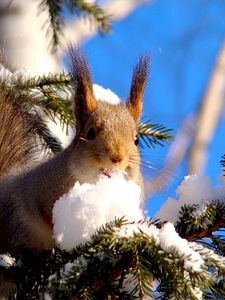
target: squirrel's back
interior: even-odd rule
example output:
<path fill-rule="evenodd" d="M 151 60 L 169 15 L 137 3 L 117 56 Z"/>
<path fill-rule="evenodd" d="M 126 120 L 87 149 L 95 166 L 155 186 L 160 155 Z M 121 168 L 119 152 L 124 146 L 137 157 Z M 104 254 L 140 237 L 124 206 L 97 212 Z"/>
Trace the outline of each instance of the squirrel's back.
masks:
<path fill-rule="evenodd" d="M 13 169 L 18 168 L 25 165 L 33 152 L 35 148 L 34 145 L 36 132 L 35 119 L 31 112 L 31 104 L 29 101 L 28 96 L 23 94 L 15 87 L 9 91 L 5 86 L 0 84 L 0 153 L 0 177 L 6 174 Z"/>

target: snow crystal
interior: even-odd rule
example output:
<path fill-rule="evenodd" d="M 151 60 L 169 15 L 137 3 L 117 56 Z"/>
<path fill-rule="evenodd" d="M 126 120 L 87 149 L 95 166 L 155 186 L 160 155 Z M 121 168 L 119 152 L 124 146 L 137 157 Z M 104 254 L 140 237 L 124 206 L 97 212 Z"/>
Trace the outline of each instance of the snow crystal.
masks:
<path fill-rule="evenodd" d="M 150 239 L 154 239 L 156 245 L 159 245 L 165 252 L 169 253 L 173 253 L 174 256 L 178 257 L 180 261 L 183 261 L 184 268 L 188 271 L 193 273 L 196 272 L 201 272 L 204 262 L 200 254 L 196 251 L 191 248 L 192 244 L 187 241 L 186 239 L 182 239 L 175 230 L 173 223 L 168 222 L 163 225 L 161 229 L 157 228 L 154 224 L 149 226 L 145 223 L 139 223 L 132 223 L 124 225 L 120 228 L 116 228 L 115 232 L 114 234 L 115 238 L 130 238 L 135 234 L 141 231 Z"/>
<path fill-rule="evenodd" d="M 25 67 L 18 70 L 14 72 L 12 72 L 3 65 L 0 62 L 0 79 L 4 79 L 9 84 L 21 78 L 27 77 L 32 75 L 31 69 L 29 67 Z"/>
<path fill-rule="evenodd" d="M 139 290 L 136 290 L 136 292 L 134 292 L 135 287 L 138 286 L 138 282 L 136 277 L 134 275 L 130 274 L 126 274 L 124 279 L 122 288 L 120 288 L 120 292 L 131 293 L 132 293 L 132 299 L 140 299 L 139 296 Z M 154 299 L 152 296 L 148 295 L 145 295 L 141 298 L 144 300 L 151 300 L 158 299 L 157 296 L 159 296 L 159 293 L 154 293 Z M 156 290 L 159 284 L 160 283 L 156 280 L 153 280 L 151 283 L 151 289 L 152 291 Z"/>
<path fill-rule="evenodd" d="M 195 296 L 196 300 L 200 300 L 205 299 L 203 297 L 203 293 L 201 289 L 198 287 L 191 287 L 190 285 L 190 289 L 193 295 Z"/>
<path fill-rule="evenodd" d="M 97 84 L 94 84 L 93 86 L 94 94 L 97 100 L 104 101 L 110 104 L 116 104 L 120 103 L 120 100 L 118 96 L 113 92 L 109 89 L 106 89 L 101 86 Z"/>
<path fill-rule="evenodd" d="M 158 244 L 159 240 L 159 230 L 156 226 L 151 224 L 149 227 L 146 223 L 146 222 L 144 223 L 138 223 L 128 224 L 116 229 L 114 234 L 115 238 L 126 238 L 131 237 L 135 234 L 137 234 L 141 232 L 148 236 L 150 239 L 154 239 Z"/>
<path fill-rule="evenodd" d="M 65 264 L 64 269 L 64 274 L 67 274 L 71 272 L 74 265 L 72 262 L 69 262 Z"/>
<path fill-rule="evenodd" d="M 106 223 L 114 220 L 116 216 L 119 218 L 125 216 L 126 219 L 133 221 L 137 221 L 143 218 L 143 212 L 141 208 L 141 189 L 134 181 L 128 181 L 124 178 L 124 174 L 116 172 L 109 178 L 105 176 L 101 176 L 95 185 L 85 183 L 80 185 L 77 181 L 74 186 L 69 192 L 58 200 L 56 202 L 53 209 L 54 236 L 57 242 L 62 249 L 70 250 L 76 246 L 81 242 L 87 241 L 97 228 Z"/>
<path fill-rule="evenodd" d="M 177 220 L 179 213 L 179 211 L 182 205 L 181 206 L 180 202 L 170 197 L 169 197 L 166 202 L 162 205 L 160 210 L 156 215 L 156 217 L 160 219 L 162 221 L 170 221 L 175 223 Z"/>
<path fill-rule="evenodd" d="M 213 187 L 210 178 L 207 176 L 194 175 L 190 175 L 185 177 L 181 184 L 176 191 L 178 200 L 176 200 L 170 197 L 167 200 L 161 207 L 159 212 L 156 215 L 160 220 L 165 221 L 170 221 L 174 223 L 178 220 L 180 208 L 185 205 L 198 205 L 198 208 L 195 213 L 196 217 L 201 214 L 205 208 L 206 204 L 213 200 L 217 200 L 221 199 L 221 193 Z"/>
<path fill-rule="evenodd" d="M 190 175 L 189 176 L 185 176 L 184 180 L 178 188 L 177 191 L 177 195 L 183 200 L 187 203 L 191 205 L 201 203 L 201 202 L 206 200 L 207 201 L 214 200 L 218 196 L 215 189 L 213 187 L 210 179 L 208 176 Z"/>
<path fill-rule="evenodd" d="M 15 261 L 15 258 L 14 258 L 10 256 L 5 254 L 1 254 L 0 257 L 0 266 L 3 267 L 7 268 L 13 265 Z"/>
<path fill-rule="evenodd" d="M 6 81 L 9 85 L 12 79 L 12 72 L 6 68 L 1 64 L 0 65 L 0 81 L 1 79 L 6 80 Z"/>
<path fill-rule="evenodd" d="M 52 300 L 52 298 L 49 293 L 44 293 L 44 300 Z"/>
<path fill-rule="evenodd" d="M 184 268 L 191 272 L 201 272 L 202 267 L 204 263 L 203 259 L 202 258 L 199 253 L 190 248 L 189 245 L 188 241 L 186 239 L 182 239 L 175 230 L 173 223 L 167 222 L 161 229 L 159 233 L 159 237 L 161 248 L 167 252 L 170 252 L 177 256 L 184 261 Z"/>

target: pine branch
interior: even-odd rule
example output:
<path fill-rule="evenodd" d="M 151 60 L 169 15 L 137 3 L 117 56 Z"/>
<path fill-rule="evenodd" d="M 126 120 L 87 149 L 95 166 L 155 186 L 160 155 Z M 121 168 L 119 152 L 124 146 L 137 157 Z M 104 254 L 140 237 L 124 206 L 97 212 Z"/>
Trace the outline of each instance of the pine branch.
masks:
<path fill-rule="evenodd" d="M 85 283 L 89 282 L 90 286 L 90 275 L 92 278 L 92 282 L 96 282 L 96 270 L 101 270 L 101 268 L 93 268 L 93 260 L 99 259 L 99 253 L 110 254 L 109 259 L 112 264 L 112 259 L 117 259 L 119 254 L 122 261 L 124 254 L 127 258 L 132 257 L 129 253 L 139 253 L 138 259 L 133 260 L 128 260 L 128 264 L 125 268 L 128 274 L 134 269 L 138 279 L 138 287 L 139 297 L 147 294 L 151 295 L 151 291 L 150 286 L 145 284 L 145 280 L 156 278 L 161 281 L 161 293 L 163 286 L 164 295 L 173 295 L 175 299 L 184 299 L 188 294 L 191 299 L 195 299 L 194 292 L 197 287 L 210 289 L 215 283 L 215 278 L 211 277 L 207 271 L 196 274 L 187 275 L 187 270 L 184 270 L 183 264 L 179 260 L 173 252 L 167 253 L 157 245 L 155 241 L 139 231 L 132 238 L 128 237 L 114 238 L 115 230 L 115 224 L 111 223 L 102 228 L 94 235 L 89 243 L 85 245 L 82 254 L 86 262 L 87 267 L 85 271 L 89 279 L 83 273 L 84 277 L 79 277 L 80 281 Z M 195 250 L 201 253 L 208 265 L 212 266 L 216 269 L 224 270 L 225 265 L 221 258 L 203 247 L 196 246 Z M 101 290 L 108 291 L 109 295 L 114 295 L 115 289 L 112 289 L 106 279 L 110 277 L 104 272 L 101 277 L 105 279 L 104 286 L 101 286 Z M 120 224 L 116 221 L 119 228 L 128 225 L 125 221 L 119 220 Z M 147 261 L 146 268 L 141 267 L 140 261 Z M 104 299 L 105 295 L 101 293 L 94 299 Z M 114 268 L 110 266 L 110 275 L 114 274 Z M 187 282 L 188 275 L 192 277 L 192 282 Z M 109 265 L 105 264 L 104 257 L 102 261 L 104 268 Z M 119 270 L 121 275 L 125 267 L 124 266 Z M 118 276 L 118 268 L 115 275 Z M 81 245 L 79 251 L 83 248 Z M 146 287 L 144 291 L 142 287 Z M 132 269 L 130 267 L 132 262 Z"/>
<path fill-rule="evenodd" d="M 42 76 L 28 78 L 21 76 L 13 76 L 13 73 L 8 83 L 8 78 L 2 79 L 2 85 L 4 84 L 6 89 L 11 89 L 12 85 L 21 90 L 21 93 L 25 93 L 29 95 L 29 100 L 35 109 L 36 113 L 43 118 L 44 114 L 54 122 L 58 119 L 62 127 L 66 126 L 66 132 L 68 132 L 68 127 L 72 127 L 74 122 L 71 104 L 72 84 L 69 75 L 63 72 L 58 74 L 50 74 Z M 155 124 L 141 122 L 138 127 L 138 132 L 141 142 L 142 147 L 146 146 L 151 148 L 158 144 L 161 145 L 166 141 L 173 137 L 170 133 L 171 129 L 166 129 L 164 126 Z M 47 142 L 46 144 L 48 148 L 53 150 L 54 153 L 58 152 L 61 148 L 60 144 L 47 128 L 41 123 L 39 132 L 41 135 L 41 140 Z M 41 109 L 38 112 L 37 108 Z"/>
<path fill-rule="evenodd" d="M 206 237 L 211 238 L 214 232 L 221 228 L 225 227 L 225 204 L 216 201 L 206 205 L 204 209 L 199 214 L 199 208 L 197 205 L 189 206 L 186 205 L 181 208 L 179 220 L 176 225 L 176 228 L 181 237 L 188 239 L 190 241 L 192 241 Z"/>
<path fill-rule="evenodd" d="M 17 85 L 19 85 L 21 89 L 32 89 L 32 88 L 36 89 L 40 88 L 41 89 L 46 86 L 55 86 L 58 90 L 62 89 L 63 91 L 68 88 L 71 84 L 71 82 L 70 78 L 68 74 L 64 72 L 60 72 L 62 73 L 58 73 L 54 74 L 50 73 L 48 75 L 44 74 L 43 76 L 38 76 L 26 78 L 22 78 L 19 84 Z"/>
<path fill-rule="evenodd" d="M 68 252 L 56 249 L 48 260 L 38 259 L 27 253 L 20 257 L 11 268 L 7 267 L 8 274 L 13 271 L 14 277 L 18 279 L 18 289 L 17 294 L 21 297 L 15 299 L 36 299 L 47 292 L 55 299 L 96 299 L 101 300 L 109 298 L 128 299 L 143 298 L 147 295 L 153 297 L 151 283 L 155 278 L 160 283 L 157 290 L 161 295 L 160 299 L 166 299 L 170 298 L 177 299 L 199 299 L 195 296 L 203 291 L 212 293 L 221 291 L 219 284 L 221 276 L 225 271 L 225 259 L 199 244 L 193 243 L 186 244 L 194 251 L 197 258 L 199 254 L 203 263 L 201 270 L 189 268 L 189 258 L 181 256 L 174 248 L 165 248 L 161 242 L 151 235 L 152 230 L 160 233 L 160 228 L 158 224 L 150 220 L 148 222 L 130 223 L 123 219 L 118 219 L 101 227 L 91 238 L 87 243 L 79 245 L 73 251 Z M 133 277 L 129 281 L 133 285 L 132 290 L 126 292 L 121 290 L 125 283 L 129 274 Z M 135 229 L 132 234 L 123 234 L 131 229 Z"/>
<path fill-rule="evenodd" d="M 147 261 L 144 260 L 142 255 L 138 251 L 134 251 L 133 254 L 133 262 L 134 266 L 132 272 L 134 276 L 134 279 L 136 279 L 136 285 L 134 281 L 133 283 L 134 287 L 131 293 L 133 295 L 138 294 L 139 298 L 140 299 L 144 299 L 146 295 L 151 296 L 150 291 L 152 294 L 152 290 L 151 285 L 153 280 L 151 276 L 149 279 L 149 275 L 148 268 L 149 266 Z"/>
<path fill-rule="evenodd" d="M 101 35 L 110 31 L 111 16 L 105 14 L 104 10 L 99 6 L 96 2 L 92 3 L 86 1 L 80 0 L 66 0 L 66 4 L 72 14 L 77 14 L 78 16 L 83 14 L 84 15 L 91 17 L 93 21 L 95 21 L 98 27 L 98 30 Z"/>
<path fill-rule="evenodd" d="M 38 116 L 36 119 L 38 130 L 37 132 L 40 139 L 41 143 L 43 146 L 47 151 L 50 150 L 50 154 L 51 153 L 55 154 L 60 152 L 63 150 L 62 147 L 61 143 L 57 137 L 53 136 L 51 132 L 48 127 L 42 119 Z"/>
<path fill-rule="evenodd" d="M 156 146 L 154 145 L 159 145 L 163 146 L 163 142 L 165 142 L 173 138 L 173 135 L 169 132 L 171 132 L 171 129 L 168 129 L 161 125 L 156 124 L 148 123 L 149 121 L 147 122 L 143 122 L 139 123 L 138 128 L 138 134 L 140 138 L 142 148 L 145 145 L 150 148 L 154 148 Z"/>
<path fill-rule="evenodd" d="M 47 27 L 47 34 L 51 36 L 51 40 L 52 50 L 56 51 L 57 47 L 60 43 L 60 36 L 63 32 L 64 23 L 67 11 L 72 15 L 80 16 L 84 16 L 88 17 L 91 23 L 96 23 L 98 30 L 101 35 L 110 31 L 110 26 L 111 20 L 110 16 L 106 15 L 104 11 L 101 6 L 96 3 L 91 3 L 87 1 L 81 0 L 41 0 L 39 7 L 41 12 L 47 11 L 48 17 L 44 26 Z"/>
<path fill-rule="evenodd" d="M 62 34 L 63 21 L 62 14 L 62 9 L 63 9 L 61 0 L 42 0 L 40 3 L 39 7 L 40 9 L 40 13 L 47 10 L 48 18 L 43 26 L 48 28 L 47 29 L 46 35 L 50 35 L 51 36 L 51 40 L 52 50 L 55 51 L 59 43 L 59 35 Z"/>
<path fill-rule="evenodd" d="M 73 126 L 73 118 L 71 106 L 71 102 L 69 98 L 69 95 L 71 91 L 71 82 L 69 76 L 64 73 L 59 74 L 50 74 L 47 76 L 30 78 L 20 85 L 21 89 L 30 90 L 35 94 L 35 105 L 40 106 L 44 111 L 47 116 L 54 121 L 55 116 L 59 116 L 62 125 L 66 125 L 66 130 L 68 130 L 68 126 Z M 164 127 L 165 126 L 149 123 L 141 122 L 138 127 L 138 133 L 140 137 L 141 141 L 144 141 L 141 144 L 142 147 L 146 146 L 150 148 L 155 147 L 155 145 L 159 145 L 163 146 L 163 142 L 167 141 L 173 138 L 173 134 L 170 134 L 171 130 Z M 60 92 L 62 95 L 61 97 Z"/>
<path fill-rule="evenodd" d="M 17 81 L 17 85 L 21 90 L 31 94 L 32 98 L 33 105 L 38 106 L 54 123 L 56 117 L 59 119 L 60 123 L 63 127 L 66 126 L 66 131 L 68 131 L 68 126 L 73 127 L 73 115 L 71 105 L 71 81 L 68 74 L 62 73 L 56 74 L 51 74 L 45 75 L 41 77 L 35 77 L 25 78 L 21 79 L 19 83 Z"/>
<path fill-rule="evenodd" d="M 32 77 L 26 78 L 21 75 L 13 74 L 9 77 L 1 78 L 1 88 L 6 90 L 6 91 L 14 89 L 18 91 L 23 98 L 25 96 L 30 107 L 29 119 L 32 119 L 37 129 L 37 136 L 45 150 L 50 150 L 50 152 L 55 153 L 62 151 L 61 143 L 51 132 L 44 120 L 45 116 L 49 117 L 54 123 L 58 119 L 62 128 L 66 127 L 66 133 L 68 130 L 68 126 L 73 127 L 73 117 L 71 105 L 71 82 L 68 75 L 64 73 L 58 74 L 51 74 L 40 77 Z"/>

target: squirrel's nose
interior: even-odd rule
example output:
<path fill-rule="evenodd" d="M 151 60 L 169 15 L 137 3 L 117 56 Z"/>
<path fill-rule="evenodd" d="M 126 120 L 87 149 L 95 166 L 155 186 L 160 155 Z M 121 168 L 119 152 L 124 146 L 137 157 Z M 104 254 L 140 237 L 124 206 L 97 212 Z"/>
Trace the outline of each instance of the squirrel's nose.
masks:
<path fill-rule="evenodd" d="M 119 152 L 111 154 L 110 157 L 111 160 L 113 164 L 117 164 L 123 161 L 125 156 L 123 152 L 121 151 L 119 151 Z"/>
<path fill-rule="evenodd" d="M 111 160 L 114 164 L 119 163 L 122 161 L 122 158 L 118 156 L 119 157 L 111 157 Z"/>

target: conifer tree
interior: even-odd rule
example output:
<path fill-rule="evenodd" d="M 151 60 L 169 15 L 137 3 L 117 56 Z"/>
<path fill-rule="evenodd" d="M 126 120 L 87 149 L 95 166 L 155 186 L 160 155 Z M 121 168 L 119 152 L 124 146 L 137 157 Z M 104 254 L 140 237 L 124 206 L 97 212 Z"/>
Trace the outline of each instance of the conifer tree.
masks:
<path fill-rule="evenodd" d="M 225 296 L 224 287 L 225 257 L 225 245 L 223 232 L 225 221 L 225 203 L 219 199 L 214 199 L 200 208 L 199 204 L 185 205 L 180 208 L 179 215 L 176 222 L 172 223 L 148 218 L 139 222 L 129 222 L 124 219 L 116 219 L 111 223 L 103 224 L 88 242 L 79 245 L 71 251 L 55 249 L 47 260 L 45 256 L 33 257 L 31 253 L 22 253 L 17 257 L 11 258 L 3 254 L 1 258 L 1 276 L 12 276 L 18 280 L 17 290 L 11 299 L 41 299 L 48 294 L 53 299 L 158 299 L 221 299 Z M 29 94 L 34 108 L 34 120 L 39 123 L 39 139 L 45 148 L 54 153 L 61 151 L 60 142 L 53 136 L 44 121 L 43 115 L 53 118 L 58 117 L 65 126 L 72 126 L 72 113 L 70 99 L 71 84 L 69 77 L 66 73 L 51 74 L 41 77 L 25 78 L 12 75 L 1 79 L 1 85 L 8 89 L 15 85 L 20 92 Z M 149 123 L 140 123 L 138 129 L 142 147 L 151 147 L 159 143 L 161 144 L 172 137 L 170 131 L 163 126 Z M 225 162 L 223 156 L 221 163 L 224 169 Z"/>
<path fill-rule="evenodd" d="M 225 218 L 225 208 L 224 199 L 215 198 L 203 205 L 199 203 L 182 205 L 176 219 L 173 223 L 149 218 L 135 222 L 128 221 L 124 218 L 117 219 L 107 224 L 103 224 L 90 238 L 86 243 L 80 244 L 71 251 L 67 251 L 56 248 L 50 255 L 35 256 L 31 253 L 22 253 L 13 259 L 5 254 L 0 255 L 0 276 L 16 279 L 17 287 L 11 299 L 70 299 L 194 299 L 225 299 L 225 285 L 224 281 L 225 269 L 225 240 L 224 236 Z M 59 140 L 52 135 L 44 120 L 46 115 L 53 120 L 57 117 L 66 128 L 73 126 L 70 96 L 71 85 L 69 76 L 65 73 L 60 74 L 49 74 L 44 76 L 25 78 L 12 75 L 0 77 L 1 85 L 7 89 L 15 87 L 22 93 L 27 93 L 34 109 L 32 112 L 34 120 L 38 123 L 38 138 L 43 147 L 52 154 L 62 151 L 62 147 Z M 63 9 L 67 8 L 71 12 L 88 13 L 98 22 L 100 31 L 108 31 L 107 17 L 98 5 L 83 1 L 57 1 L 43 0 L 40 5 L 41 9 L 49 9 L 49 25 L 52 32 L 53 47 L 57 46 L 63 25 Z M 139 124 L 138 130 L 141 143 L 141 147 L 152 147 L 158 144 L 162 144 L 172 138 L 171 131 L 160 125 L 147 122 Z M 225 168 L 225 157 L 223 156 L 221 162 L 222 167 Z"/>

